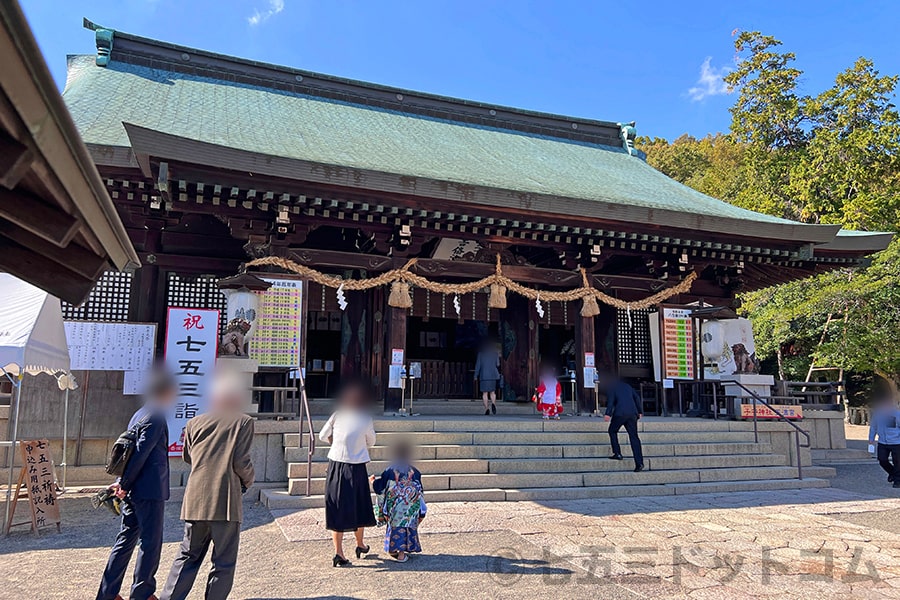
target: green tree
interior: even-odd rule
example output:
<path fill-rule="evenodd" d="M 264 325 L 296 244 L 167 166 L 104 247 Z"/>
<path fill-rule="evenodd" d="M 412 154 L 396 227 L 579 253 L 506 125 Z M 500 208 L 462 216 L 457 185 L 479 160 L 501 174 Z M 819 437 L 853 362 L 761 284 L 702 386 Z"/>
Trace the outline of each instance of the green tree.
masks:
<path fill-rule="evenodd" d="M 855 229 L 896 231 L 900 225 L 900 116 L 893 103 L 898 77 L 881 75 L 869 59 L 861 58 L 836 77 L 834 85 L 815 95 L 803 95 L 799 87 L 802 75 L 793 52 L 781 52 L 781 41 L 756 31 L 742 33 L 734 40 L 739 62 L 724 80 L 736 94 L 730 133 L 698 139 L 685 135 L 670 143 L 660 139 L 638 141 L 648 156 L 648 162 L 668 175 L 700 191 L 750 209 L 809 222 L 834 223 Z M 742 295 L 744 313 L 754 321 L 758 355 L 776 359 L 781 377 L 802 378 L 810 361 L 862 372 L 875 372 L 897 390 L 900 385 L 900 349 L 895 340 L 900 327 L 900 241 L 896 241 L 867 268 L 836 271 Z M 833 327 L 820 346 L 824 323 L 831 313 L 848 314 L 846 325 Z"/>
<path fill-rule="evenodd" d="M 805 152 L 791 169 L 791 193 L 802 206 L 804 219 L 842 224 L 853 229 L 895 228 L 898 222 L 898 197 L 897 177 L 900 167 L 900 117 L 891 101 L 898 80 L 897 76 L 880 76 L 870 60 L 860 57 L 853 66 L 838 75 L 833 87 L 806 101 L 806 111 L 814 127 Z"/>

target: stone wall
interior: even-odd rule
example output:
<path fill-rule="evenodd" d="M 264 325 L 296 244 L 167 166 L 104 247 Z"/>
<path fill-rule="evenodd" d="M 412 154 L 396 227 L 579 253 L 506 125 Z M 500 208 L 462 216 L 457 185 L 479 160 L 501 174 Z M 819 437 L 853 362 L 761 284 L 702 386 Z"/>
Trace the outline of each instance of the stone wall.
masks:
<path fill-rule="evenodd" d="M 843 449 L 847 448 L 844 424 L 844 413 L 839 411 L 824 411 L 804 410 L 803 428 L 810 432 L 812 449 Z"/>

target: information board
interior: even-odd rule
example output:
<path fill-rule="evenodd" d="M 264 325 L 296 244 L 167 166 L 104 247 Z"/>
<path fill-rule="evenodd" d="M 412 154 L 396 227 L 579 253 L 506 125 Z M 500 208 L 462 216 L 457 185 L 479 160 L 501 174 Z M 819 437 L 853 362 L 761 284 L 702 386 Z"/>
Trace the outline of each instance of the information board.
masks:
<path fill-rule="evenodd" d="M 663 323 L 662 327 L 663 341 L 663 379 L 694 379 L 694 340 L 693 321 L 690 309 L 670 308 L 663 308 Z"/>
<path fill-rule="evenodd" d="M 256 323 L 249 342 L 249 356 L 258 362 L 259 367 L 281 367 L 295 369 L 300 367 L 302 335 L 302 325 L 305 318 L 303 314 L 303 281 L 295 279 L 277 279 L 260 277 L 273 285 L 261 295 Z"/>
<path fill-rule="evenodd" d="M 168 415 L 169 446 L 169 456 L 180 456 L 183 451 L 184 431 L 187 421 L 206 410 L 210 386 L 216 359 L 218 344 L 219 310 L 182 308 L 168 308 L 165 347 L 165 361 L 175 377 L 178 392 L 175 406 Z"/>
<path fill-rule="evenodd" d="M 152 365 L 155 352 L 157 327 L 155 323 L 133 323 L 68 321 L 64 323 L 69 352 L 71 370 L 122 371 L 139 371 L 148 370 Z"/>
<path fill-rule="evenodd" d="M 57 494 L 53 460 L 47 439 L 20 441 L 23 466 L 19 478 L 5 530 L 8 534 L 10 528 L 18 525 L 31 524 L 32 532 L 49 525 L 56 525 L 58 530 L 61 520 Z M 13 523 L 19 498 L 28 501 L 30 513 L 30 520 L 22 523 Z M 25 493 L 20 492 L 24 486 Z"/>

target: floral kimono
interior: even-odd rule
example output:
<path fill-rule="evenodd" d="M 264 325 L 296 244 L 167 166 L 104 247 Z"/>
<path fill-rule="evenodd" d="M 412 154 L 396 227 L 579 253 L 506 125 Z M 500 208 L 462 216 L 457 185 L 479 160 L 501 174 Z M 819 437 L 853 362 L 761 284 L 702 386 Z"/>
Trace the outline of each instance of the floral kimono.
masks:
<path fill-rule="evenodd" d="M 377 496 L 376 514 L 379 524 L 386 524 L 384 551 L 394 554 L 399 553 L 422 552 L 417 532 L 419 522 L 425 515 L 427 509 L 424 498 L 420 472 L 412 466 L 395 464 L 383 472 L 380 478 L 376 479 L 373 484 L 373 489 Z"/>
<path fill-rule="evenodd" d="M 561 403 L 562 387 L 555 375 L 550 374 L 546 374 L 541 377 L 540 383 L 536 390 L 533 400 L 537 402 L 537 408 L 542 414 L 544 419 L 548 419 L 552 418 L 559 419 L 559 415 L 563 413 L 563 408 Z"/>

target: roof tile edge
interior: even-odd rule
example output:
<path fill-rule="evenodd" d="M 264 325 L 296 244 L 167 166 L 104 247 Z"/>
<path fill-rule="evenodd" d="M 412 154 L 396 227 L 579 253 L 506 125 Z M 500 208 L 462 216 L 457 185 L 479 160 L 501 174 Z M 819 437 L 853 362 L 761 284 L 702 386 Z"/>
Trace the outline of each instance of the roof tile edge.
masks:
<path fill-rule="evenodd" d="M 101 26 L 85 18 L 82 25 L 95 33 L 97 44 L 97 66 L 106 66 L 112 61 L 164 69 L 218 79 L 225 77 L 230 81 L 372 106 L 418 115 L 599 145 L 623 149 L 637 156 L 642 154 L 628 148 L 622 132 L 622 124 L 634 126 L 634 122 L 621 123 L 561 115 L 457 98 L 378 84 L 226 55 L 129 34 Z"/>

